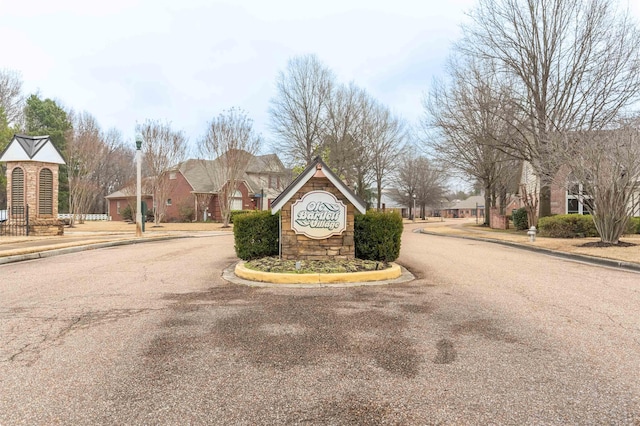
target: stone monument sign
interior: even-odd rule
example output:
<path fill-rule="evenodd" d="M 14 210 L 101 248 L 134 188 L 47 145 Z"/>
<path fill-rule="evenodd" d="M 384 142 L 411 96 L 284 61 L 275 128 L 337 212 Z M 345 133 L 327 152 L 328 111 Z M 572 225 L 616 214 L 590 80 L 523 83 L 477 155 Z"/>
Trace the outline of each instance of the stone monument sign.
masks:
<path fill-rule="evenodd" d="M 272 214 L 280 212 L 280 257 L 286 260 L 310 260 L 351 259 L 355 258 L 354 233 L 354 220 L 355 212 L 366 213 L 366 204 L 328 168 L 324 162 L 318 157 L 272 202 Z"/>

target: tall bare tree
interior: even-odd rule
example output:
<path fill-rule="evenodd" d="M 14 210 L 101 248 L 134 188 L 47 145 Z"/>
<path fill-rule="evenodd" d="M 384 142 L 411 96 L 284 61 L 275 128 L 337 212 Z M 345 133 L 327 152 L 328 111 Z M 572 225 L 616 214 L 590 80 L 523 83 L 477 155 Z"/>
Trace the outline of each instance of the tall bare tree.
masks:
<path fill-rule="evenodd" d="M 322 133 L 323 145 L 323 153 L 328 165 L 349 185 L 353 184 L 352 166 L 355 159 L 362 155 L 362 109 L 365 105 L 363 99 L 369 95 L 351 82 L 349 85 L 340 85 L 335 88 L 328 100 L 324 129 Z"/>
<path fill-rule="evenodd" d="M 389 176 L 391 172 L 395 169 L 397 160 L 405 145 L 406 131 L 404 122 L 400 118 L 393 116 L 388 108 L 378 103 L 376 103 L 366 116 L 368 117 L 364 129 L 364 137 L 366 141 L 366 146 L 370 153 L 371 169 L 376 189 L 377 203 L 377 209 L 381 208 L 382 191 L 386 180 Z"/>
<path fill-rule="evenodd" d="M 176 180 L 167 175 L 171 168 L 176 166 L 185 159 L 187 151 L 187 139 L 183 131 L 173 130 L 169 122 L 164 123 L 156 120 L 146 120 L 145 122 L 136 126 L 136 130 L 143 138 L 142 150 L 144 167 L 149 176 L 152 177 L 152 190 L 154 202 L 153 207 L 155 226 L 159 226 L 165 214 L 169 195 L 175 185 Z"/>
<path fill-rule="evenodd" d="M 416 213 L 413 209 L 414 203 L 417 209 L 419 206 L 424 213 L 426 206 L 435 206 L 439 205 L 444 196 L 445 191 L 446 175 L 431 161 L 426 157 L 419 154 L 415 148 L 406 149 L 398 159 L 398 167 L 393 179 L 394 189 L 391 193 L 391 197 L 403 205 L 408 206 L 411 213 L 409 217 L 415 217 Z"/>
<path fill-rule="evenodd" d="M 14 70 L 4 69 L 0 69 L 0 109 L 4 110 L 5 117 L 9 125 L 18 126 L 23 122 L 23 112 L 25 99 L 22 93 L 22 81 L 20 73 Z"/>
<path fill-rule="evenodd" d="M 640 194 L 640 130 L 627 122 L 598 131 L 573 132 L 565 134 L 556 150 L 569 170 L 568 178 L 558 183 L 568 188 L 570 192 L 584 207 L 591 215 L 602 242 L 616 244 L 627 229 L 628 222 L 634 211 L 633 199 Z"/>
<path fill-rule="evenodd" d="M 105 147 L 100 128 L 95 118 L 87 112 L 78 113 L 69 112 L 68 116 L 72 124 L 72 128 L 66 138 L 66 160 L 69 183 L 69 207 L 72 214 L 71 226 L 73 227 L 78 216 L 81 224 L 84 219 L 81 215 L 88 213 L 90 206 L 100 192 L 98 183 L 95 175 L 105 157 Z"/>
<path fill-rule="evenodd" d="M 497 74 L 492 62 L 485 60 L 462 60 L 452 57 L 448 66 L 449 80 L 435 81 L 430 92 L 424 99 L 425 114 L 422 121 L 426 133 L 425 142 L 427 147 L 431 149 L 439 163 L 443 165 L 451 174 L 466 178 L 470 176 L 478 181 L 484 188 L 485 207 L 484 225 L 489 225 L 490 206 L 495 208 L 499 193 L 505 200 L 507 190 L 520 168 L 517 161 L 505 149 L 515 132 L 512 125 L 517 114 L 511 101 L 514 94 L 508 80 Z M 517 186 L 510 192 L 516 192 Z"/>
<path fill-rule="evenodd" d="M 199 151 L 203 159 L 212 161 L 211 165 L 204 165 L 205 169 L 218 196 L 219 205 L 223 219 L 223 227 L 229 226 L 233 197 L 241 181 L 249 166 L 251 161 L 261 148 L 262 138 L 254 132 L 253 121 L 248 117 L 247 112 L 233 108 L 214 117 L 208 125 L 207 133 L 199 143 Z"/>
<path fill-rule="evenodd" d="M 271 105 L 269 111 L 271 119 L 271 128 L 279 140 L 274 145 L 275 150 L 282 153 L 290 164 L 305 165 L 310 163 L 319 153 L 322 142 L 323 128 L 327 104 L 331 95 L 334 78 L 333 73 L 314 55 L 295 56 L 289 60 L 286 70 L 279 73 L 276 82 L 277 95 L 271 100 Z"/>
<path fill-rule="evenodd" d="M 514 124 L 520 135 L 511 139 L 509 146 L 515 155 L 530 162 L 541 180 L 540 195 L 540 216 L 547 216 L 551 213 L 550 184 L 559 166 L 551 145 L 551 133 L 604 128 L 623 109 L 636 101 L 640 92 L 640 33 L 628 10 L 621 9 L 618 2 L 610 0 L 481 0 L 470 16 L 472 22 L 464 28 L 464 38 L 459 47 L 466 53 L 484 60 L 496 61 L 501 72 L 513 78 L 519 95 L 513 99 L 523 118 Z"/>

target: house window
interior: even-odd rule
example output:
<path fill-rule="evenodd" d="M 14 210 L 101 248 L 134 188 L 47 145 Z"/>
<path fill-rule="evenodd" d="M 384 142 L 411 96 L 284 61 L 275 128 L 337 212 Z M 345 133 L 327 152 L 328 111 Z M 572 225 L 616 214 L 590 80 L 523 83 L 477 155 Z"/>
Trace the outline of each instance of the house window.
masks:
<path fill-rule="evenodd" d="M 116 203 L 116 210 L 117 214 L 120 214 L 121 203 L 122 202 L 118 201 Z"/>
<path fill-rule="evenodd" d="M 591 198 L 585 190 L 584 185 L 580 183 L 573 183 L 569 185 L 566 197 L 566 208 L 567 214 L 589 214 L 589 209 L 587 208 L 591 206 Z"/>
<path fill-rule="evenodd" d="M 47 168 L 43 168 L 40 172 L 39 177 L 39 192 L 38 215 L 53 215 L 53 175 L 51 170 Z"/>
<path fill-rule="evenodd" d="M 170 198 L 166 200 L 166 204 L 167 206 L 171 206 L 172 204 L 172 199 Z"/>
<path fill-rule="evenodd" d="M 231 205 L 231 210 L 243 210 L 243 202 L 242 193 L 238 190 L 236 190 L 233 195 Z"/>
<path fill-rule="evenodd" d="M 176 178 L 176 172 L 170 172 L 169 175 L 169 179 L 171 180 L 175 180 Z"/>
<path fill-rule="evenodd" d="M 17 167 L 13 169 L 12 174 L 11 197 L 11 206 L 12 214 L 23 214 L 24 204 L 25 206 L 24 197 L 24 172 L 22 168 Z"/>

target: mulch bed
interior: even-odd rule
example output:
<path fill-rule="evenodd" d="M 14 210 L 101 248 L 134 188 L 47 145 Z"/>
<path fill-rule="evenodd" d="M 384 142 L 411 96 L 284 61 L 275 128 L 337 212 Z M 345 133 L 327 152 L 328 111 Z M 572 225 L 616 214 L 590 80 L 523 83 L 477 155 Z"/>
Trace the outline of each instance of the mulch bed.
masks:
<path fill-rule="evenodd" d="M 247 262 L 245 266 L 250 269 L 266 272 L 281 273 L 335 273 L 356 272 L 382 270 L 389 268 L 391 266 L 388 262 L 364 260 L 360 259 L 344 260 L 303 260 L 299 261 L 299 269 L 296 269 L 296 260 L 282 260 L 277 257 L 266 257 Z"/>
<path fill-rule="evenodd" d="M 599 248 L 612 247 L 632 247 L 637 246 L 637 244 L 621 241 L 618 242 L 618 244 L 609 243 L 600 241 L 596 241 L 594 242 L 588 242 L 580 245 L 577 247 L 595 247 Z"/>

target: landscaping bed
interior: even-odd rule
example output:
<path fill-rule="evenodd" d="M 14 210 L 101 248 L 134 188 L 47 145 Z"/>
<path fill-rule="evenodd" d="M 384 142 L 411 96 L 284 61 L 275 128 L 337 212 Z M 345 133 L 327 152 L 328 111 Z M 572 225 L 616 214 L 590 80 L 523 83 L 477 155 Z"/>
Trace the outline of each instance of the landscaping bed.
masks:
<path fill-rule="evenodd" d="M 304 260 L 298 261 L 292 260 L 282 260 L 277 257 L 263 257 L 265 258 L 255 259 L 250 261 L 245 264 L 245 268 L 264 272 L 302 274 L 317 273 L 342 273 L 384 270 L 390 268 L 391 264 L 387 262 L 357 259 L 347 260 Z M 296 269 L 296 263 L 299 262 L 299 269 Z"/>

